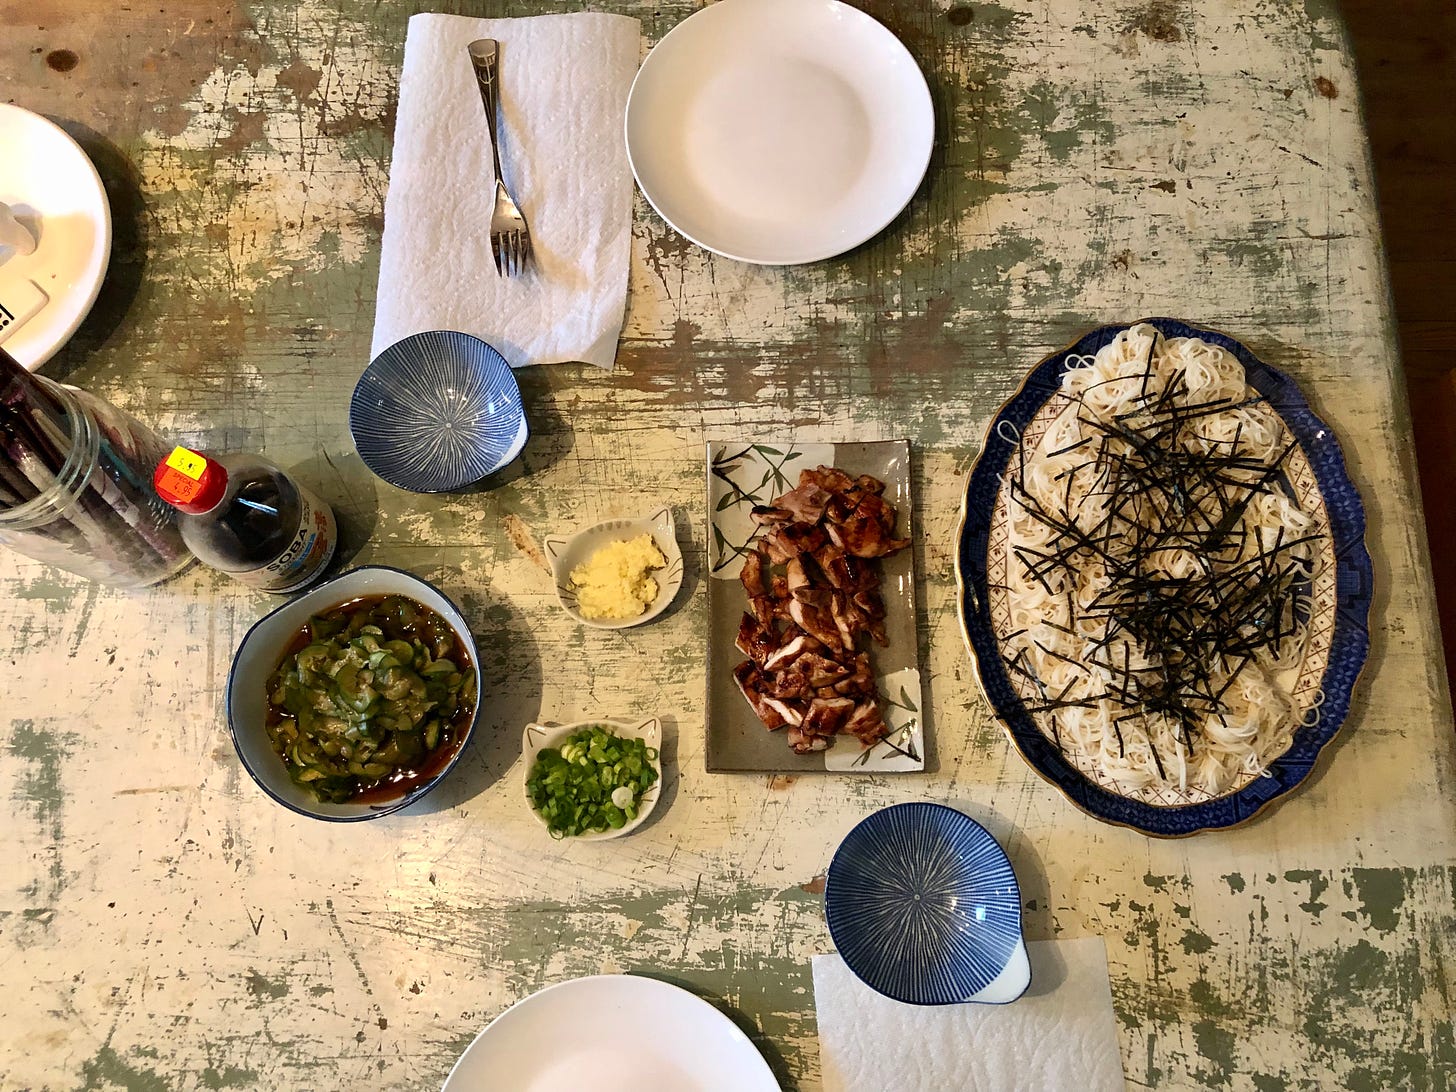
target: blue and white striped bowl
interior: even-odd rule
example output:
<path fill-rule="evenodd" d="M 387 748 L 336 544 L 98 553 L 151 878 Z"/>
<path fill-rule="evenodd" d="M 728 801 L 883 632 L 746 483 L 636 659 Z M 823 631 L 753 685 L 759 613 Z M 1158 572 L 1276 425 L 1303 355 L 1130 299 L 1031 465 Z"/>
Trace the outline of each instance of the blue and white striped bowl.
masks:
<path fill-rule="evenodd" d="M 385 349 L 370 364 L 357 383 L 350 403 L 349 424 L 356 448 L 369 469 L 384 480 L 403 489 L 424 493 L 447 492 L 467 488 L 506 466 L 520 454 L 529 433 L 519 388 L 509 365 L 494 348 L 473 336 L 453 331 L 432 331 L 408 336 Z"/>
<path fill-rule="evenodd" d="M 855 827 L 837 849 L 828 871 L 824 898 L 829 931 L 841 957 L 860 979 L 881 994 L 909 1004 L 1006 1003 L 1022 995 L 1030 982 L 1030 968 L 1022 935 L 1019 886 L 1004 850 L 984 828 L 960 812 L 943 805 L 917 802 L 894 805 L 872 814 Z"/>

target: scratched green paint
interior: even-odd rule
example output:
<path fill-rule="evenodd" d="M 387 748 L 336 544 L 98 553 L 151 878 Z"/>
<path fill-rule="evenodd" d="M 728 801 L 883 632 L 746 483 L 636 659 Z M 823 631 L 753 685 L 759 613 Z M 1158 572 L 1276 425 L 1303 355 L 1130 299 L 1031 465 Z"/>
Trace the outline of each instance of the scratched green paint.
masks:
<path fill-rule="evenodd" d="M 1200 1057 L 1211 1065 L 1196 1067 L 1194 1075 L 1204 1078 L 1205 1085 L 1227 1084 L 1237 1067 L 1237 1038 L 1230 1029 L 1214 1021 L 1204 1020 L 1193 1023 L 1192 1028 L 1194 1038 Z"/>
<path fill-rule="evenodd" d="M 1114 980 L 1119 1022 L 1149 1044 L 1142 1070 L 1127 1070 L 1134 1083 L 1156 1084 L 1164 1069 L 1153 1060 L 1164 1056 L 1152 1045 L 1186 1027 L 1193 1033 L 1189 1072 L 1201 1086 L 1238 1085 L 1241 1079 L 1260 1089 L 1301 1088 L 1313 1064 L 1344 1088 L 1437 1090 L 1453 1072 L 1452 1048 L 1441 1040 L 1447 1028 L 1411 1026 L 1408 1016 L 1430 974 L 1421 946 L 1390 942 L 1409 891 L 1418 878 L 1410 869 L 1351 869 L 1334 872 L 1297 870 L 1253 880 L 1231 873 L 1223 879 L 1250 901 L 1257 935 L 1263 935 L 1269 901 L 1308 914 L 1316 904 L 1339 911 L 1356 906 L 1370 931 L 1347 944 L 1310 953 L 1266 942 L 1253 949 L 1254 968 L 1245 967 L 1241 956 L 1229 961 L 1230 940 L 1216 941 L 1202 930 L 1186 928 L 1175 943 L 1203 969 L 1193 978 L 1186 963 L 1173 972 L 1163 953 L 1167 921 L 1176 918 L 1181 877 L 1148 873 L 1142 878 L 1147 897 L 1106 904 L 1104 922 L 1121 925 L 1130 952 L 1140 952 L 1166 981 L 1157 993 Z M 1304 1064 L 1244 1053 L 1243 1039 L 1279 1017 L 1279 1000 L 1269 983 L 1296 978 L 1309 983 L 1301 1018 L 1302 1033 L 1314 1047 L 1314 1055 Z M 1452 869 L 1420 874 L 1419 882 L 1448 890 Z"/>
<path fill-rule="evenodd" d="M 1185 931 L 1179 942 L 1185 954 L 1203 954 L 1212 950 L 1214 946 L 1214 940 L 1205 934 L 1196 930 L 1190 929 Z"/>
<path fill-rule="evenodd" d="M 1391 959 L 1386 953 L 1374 947 L 1366 939 L 1362 939 L 1340 956 L 1333 969 L 1334 974 L 1333 981 L 1337 986 L 1353 995 L 1376 988 L 1389 970 Z"/>
<path fill-rule="evenodd" d="M 1254 237 L 1223 241 L 1219 247 L 1220 251 L 1232 264 L 1246 268 L 1252 276 L 1268 283 L 1274 283 L 1290 275 L 1290 265 L 1282 243 L 1278 241 L 1267 241 Z M 1266 228 L 1272 233 L 1281 229 L 1272 224 Z"/>
<path fill-rule="evenodd" d="M 175 1086 L 164 1076 L 124 1058 L 108 1045 L 101 1048 L 82 1068 L 83 1092 L 107 1092 L 119 1087 L 129 1092 L 173 1092 Z"/>
<path fill-rule="evenodd" d="M 505 954 L 507 977 L 516 996 L 524 996 L 548 984 L 542 972 L 553 954 L 564 958 L 564 967 L 553 967 L 553 979 L 596 973 L 604 957 L 622 963 L 622 970 L 662 978 L 703 996 L 732 1018 L 765 1054 L 786 1092 L 798 1088 L 796 1076 L 808 1070 L 803 1051 L 814 1038 L 814 1020 L 787 999 L 813 996 L 809 960 L 779 948 L 773 936 L 750 927 L 741 941 L 729 936 L 739 924 L 757 923 L 766 907 L 773 907 L 786 935 L 810 935 L 819 928 L 822 899 L 795 886 L 780 890 L 734 885 L 729 877 L 720 877 L 713 891 L 701 882 L 691 891 L 658 891 L 599 899 L 589 908 L 548 901 L 514 906 L 507 913 L 489 909 L 459 912 L 490 940 L 490 952 Z M 638 928 L 628 944 L 611 941 L 615 921 L 635 922 Z M 747 1012 L 760 1013 L 761 1027 L 742 1015 Z M 689 924 L 679 924 L 685 913 Z"/>
<path fill-rule="evenodd" d="M 1301 884 L 1308 883 L 1310 889 L 1309 898 L 1299 907 L 1317 918 L 1328 905 L 1319 899 L 1329 889 L 1330 879 L 1326 873 L 1303 870 L 1292 870 L 1285 873 L 1285 879 L 1292 883 Z"/>
<path fill-rule="evenodd" d="M 220 1069 L 209 1067 L 203 1070 L 197 1077 L 202 1087 L 213 1090 L 232 1089 L 252 1089 L 260 1086 L 260 1075 L 254 1070 L 231 1066 Z"/>
<path fill-rule="evenodd" d="M 1287 1092 L 1290 1087 L 1289 1083 L 1284 1077 L 1268 1074 L 1254 1073 L 1249 1075 L 1252 1083 L 1257 1092 Z"/>
<path fill-rule="evenodd" d="M 36 820 L 50 827 L 55 834 L 59 835 L 59 816 L 65 797 L 61 780 L 62 766 L 77 738 L 73 734 L 60 731 L 54 724 L 46 723 L 38 727 L 33 719 L 20 719 L 13 722 L 9 744 L 10 753 L 28 764 L 26 773 L 21 780 L 22 797 L 35 805 Z"/>
<path fill-rule="evenodd" d="M 10 754 L 25 763 L 17 781 L 21 799 L 30 805 L 33 816 L 44 840 L 43 854 L 47 862 L 46 876 L 49 882 L 42 891 L 39 878 L 27 887 L 27 895 L 52 903 L 66 887 L 66 871 L 61 857 L 64 837 L 63 813 L 66 796 L 62 778 L 62 771 L 67 757 L 78 742 L 76 734 L 64 731 L 52 721 L 40 722 L 21 718 L 12 723 L 8 749 Z"/>
<path fill-rule="evenodd" d="M 37 577 L 31 583 L 17 587 L 12 594 L 21 599 L 47 601 L 50 607 L 58 612 L 70 610 L 76 595 L 86 587 L 84 583 L 73 580 L 68 580 L 63 576 L 45 572 Z"/>
<path fill-rule="evenodd" d="M 1052 159 L 1065 163 L 1076 153 L 1089 145 L 1111 145 L 1117 135 L 1117 128 L 1103 106 L 1093 99 L 1058 87 L 1048 80 L 1040 80 L 1031 86 L 1021 100 L 1018 111 L 1023 127 L 1035 133 Z M 1065 116 L 1065 122 L 1057 124 Z"/>
<path fill-rule="evenodd" d="M 1400 911 L 1405 899 L 1408 871 L 1386 868 L 1356 868 L 1351 870 L 1350 880 L 1358 895 L 1361 910 L 1368 918 L 1373 928 L 1382 933 L 1387 933 L 1396 929 L 1400 921 Z"/>
<path fill-rule="evenodd" d="M 287 982 L 271 980 L 256 972 L 250 972 L 246 978 L 246 986 L 249 994 L 260 1001 L 277 1000 L 289 995 L 290 988 Z"/>
<path fill-rule="evenodd" d="M 1348 52 L 1348 37 L 1344 28 L 1343 17 L 1337 0 L 1304 0 L 1303 7 L 1308 20 L 1311 46 L 1314 50 Z"/>
<path fill-rule="evenodd" d="M 1224 995 L 1219 989 L 1205 979 L 1196 979 L 1190 985 L 1188 991 L 1188 1000 L 1197 1012 L 1220 1021 L 1226 1021 L 1238 1011 L 1233 999 Z"/>

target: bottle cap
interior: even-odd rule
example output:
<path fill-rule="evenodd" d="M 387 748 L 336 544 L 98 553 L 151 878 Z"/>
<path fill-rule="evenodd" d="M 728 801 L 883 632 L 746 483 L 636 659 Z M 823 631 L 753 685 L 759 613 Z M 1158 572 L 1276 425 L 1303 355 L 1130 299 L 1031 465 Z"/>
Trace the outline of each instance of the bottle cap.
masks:
<path fill-rule="evenodd" d="M 228 479 L 226 470 L 217 462 L 187 448 L 178 446 L 158 465 L 154 474 L 154 487 L 161 498 L 181 511 L 191 514 L 203 514 L 216 507 L 225 495 Z"/>

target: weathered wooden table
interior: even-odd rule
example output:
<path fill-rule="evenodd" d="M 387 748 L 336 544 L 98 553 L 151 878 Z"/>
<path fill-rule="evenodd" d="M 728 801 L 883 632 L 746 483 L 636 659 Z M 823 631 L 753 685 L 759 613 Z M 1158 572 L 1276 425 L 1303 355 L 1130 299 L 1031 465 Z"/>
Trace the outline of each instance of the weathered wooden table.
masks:
<path fill-rule="evenodd" d="M 790 1089 L 819 1084 L 809 957 L 830 948 L 818 897 L 830 851 L 857 820 L 885 803 L 928 798 L 961 807 L 1001 837 L 1023 881 L 1028 936 L 1105 938 L 1129 1084 L 1165 1088 L 1447 1088 L 1456 1080 L 1451 1008 L 1456 962 L 1456 764 L 1358 93 L 1338 13 L 1326 3 L 871 2 L 924 66 L 939 115 L 931 173 L 908 211 L 881 236 L 841 260 L 767 270 L 715 259 L 678 237 L 639 202 L 627 327 L 614 373 L 563 365 L 520 373 L 534 432 L 517 474 L 491 492 L 444 498 L 403 495 L 369 477 L 350 447 L 344 406 L 367 355 L 405 10 L 352 0 L 116 5 L 51 0 L 1 6 L 0 97 L 64 120 L 94 154 L 113 193 L 118 251 L 97 313 L 47 373 L 94 389 L 172 434 L 212 448 L 265 451 L 326 493 L 344 517 L 349 554 L 422 572 L 460 600 L 478 633 L 491 689 L 477 743 L 427 807 L 343 829 L 295 817 L 264 798 L 240 769 L 222 723 L 221 692 L 233 648 L 271 601 L 203 571 L 131 595 L 90 585 L 8 554 L 0 558 L 0 793 L 6 850 L 0 907 L 0 1086 L 7 1088 L 435 1088 L 480 1025 L 533 989 L 583 973 L 644 970 L 689 986 L 737 1016 Z M 1171 314 L 1228 330 L 1292 375 L 1339 434 L 1368 509 L 1377 582 L 1372 653 L 1349 722 L 1309 786 L 1244 829 L 1168 843 L 1098 823 L 1075 810 L 1013 755 L 978 691 L 958 628 L 952 557 L 960 491 L 989 416 L 1036 360 L 1089 326 Z M 911 437 L 915 448 L 922 645 L 935 770 L 881 778 L 716 776 L 704 773 L 703 439 L 791 435 L 811 439 Z M 661 819 L 630 839 L 605 846 L 551 843 L 524 810 L 514 760 L 526 720 L 661 713 L 672 737 Z M 649 628 L 607 634 L 571 625 L 526 543 L 544 533 L 666 501 L 677 507 L 690 575 L 675 610 Z M 651 43 L 694 6 L 613 1 L 593 5 L 639 15 Z M 576 4 L 466 4 L 469 14 L 524 14 Z"/>

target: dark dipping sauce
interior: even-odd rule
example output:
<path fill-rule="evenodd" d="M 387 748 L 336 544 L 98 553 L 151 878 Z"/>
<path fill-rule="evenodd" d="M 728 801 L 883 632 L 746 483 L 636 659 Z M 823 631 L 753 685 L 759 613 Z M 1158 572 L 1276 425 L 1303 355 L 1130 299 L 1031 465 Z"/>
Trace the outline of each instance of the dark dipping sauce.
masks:
<path fill-rule="evenodd" d="M 364 626 L 376 626 L 383 631 L 379 644 L 397 641 L 422 645 L 434 660 L 450 660 L 463 678 L 454 714 L 440 720 L 439 743 L 378 778 L 358 777 L 358 788 L 342 802 L 367 805 L 393 802 L 430 782 L 446 768 L 460 750 L 476 709 L 474 668 L 467 650 L 460 642 L 452 626 L 437 613 L 404 595 L 364 596 L 312 616 L 289 643 L 269 679 L 265 722 L 275 749 L 292 774 L 297 767 L 277 741 L 273 732 L 286 720 L 298 720 L 292 712 L 276 702 L 279 675 L 295 663 L 299 653 L 317 643 L 359 636 Z"/>

